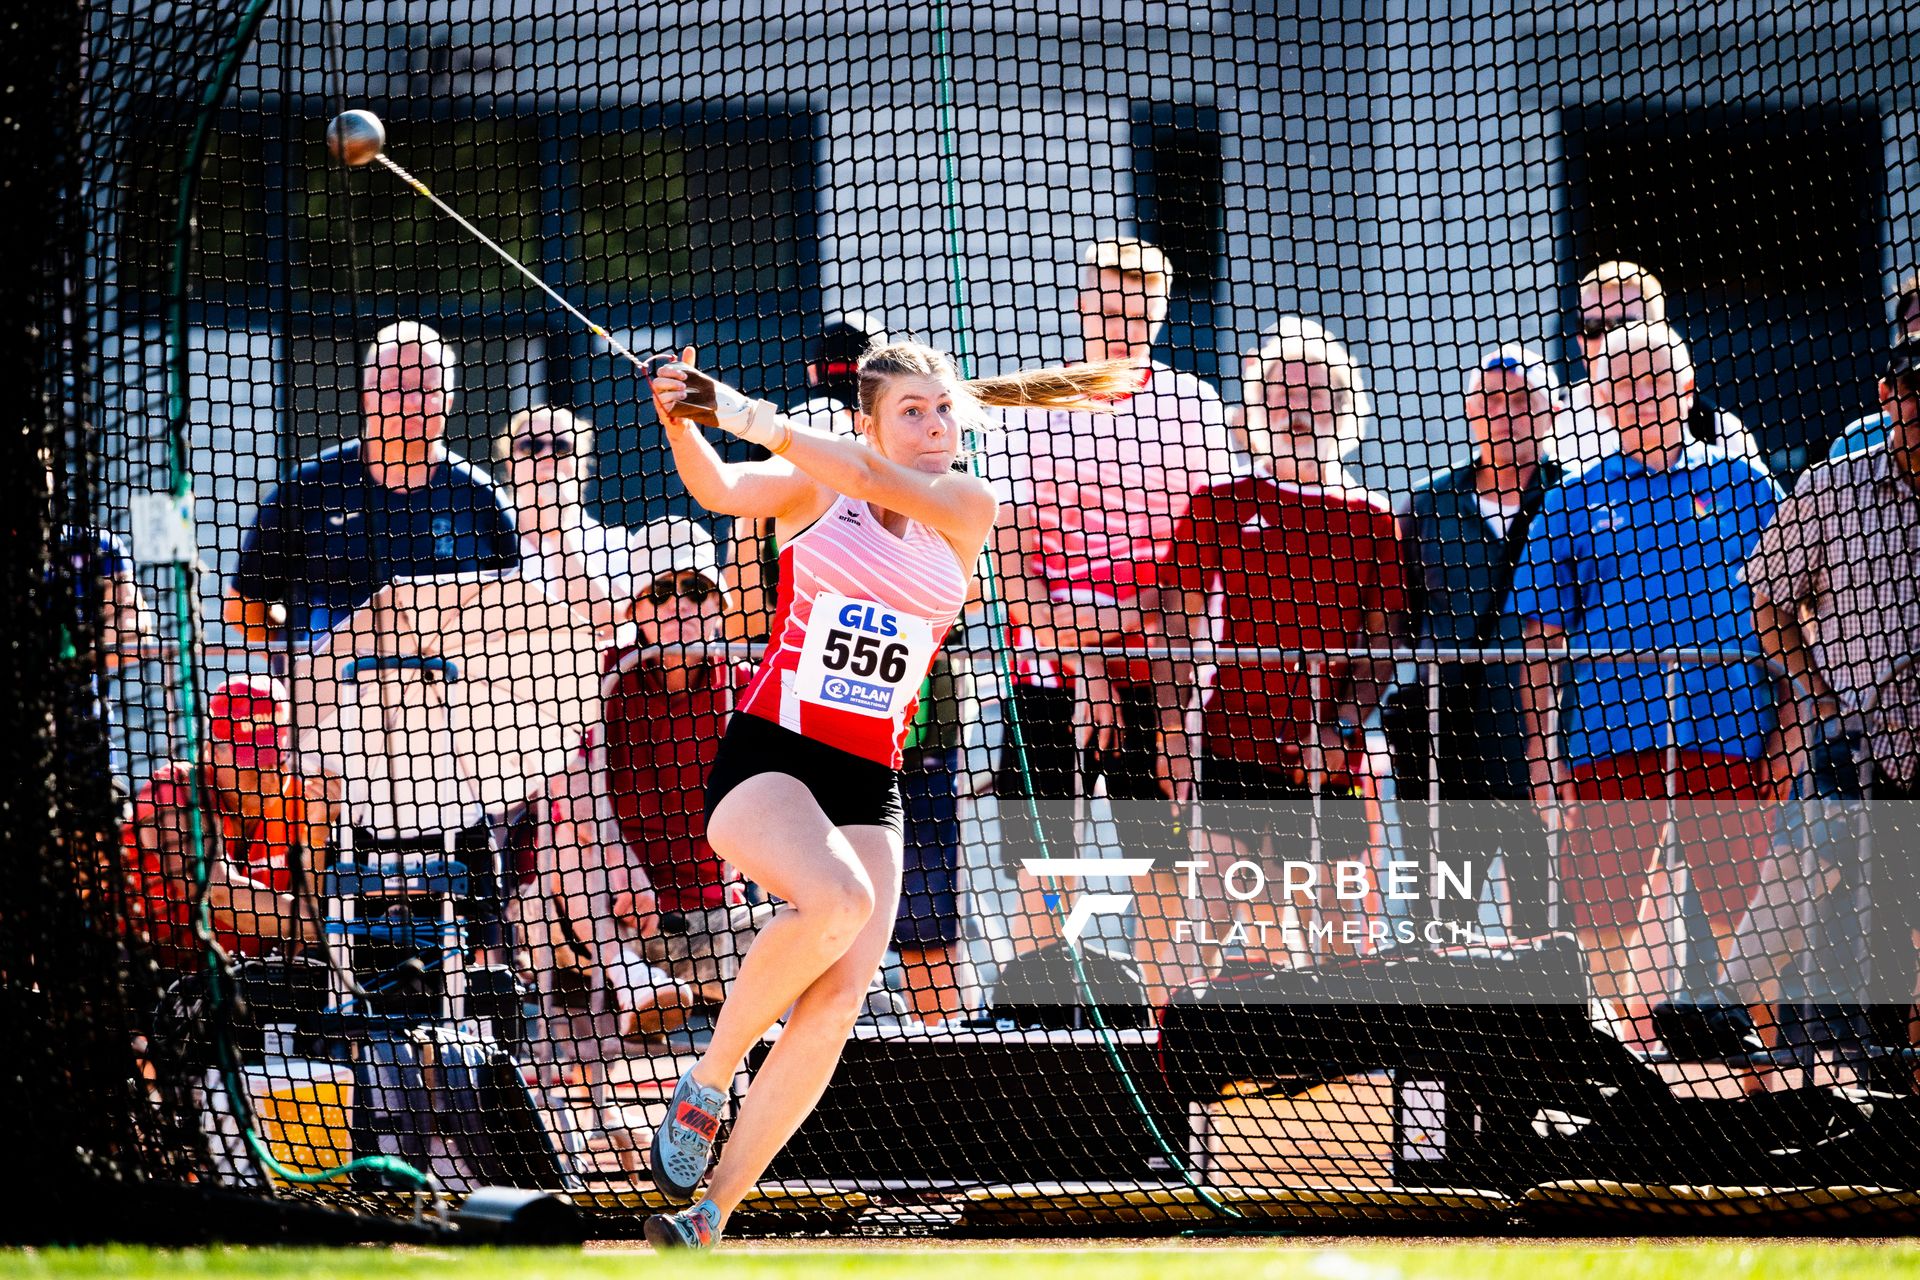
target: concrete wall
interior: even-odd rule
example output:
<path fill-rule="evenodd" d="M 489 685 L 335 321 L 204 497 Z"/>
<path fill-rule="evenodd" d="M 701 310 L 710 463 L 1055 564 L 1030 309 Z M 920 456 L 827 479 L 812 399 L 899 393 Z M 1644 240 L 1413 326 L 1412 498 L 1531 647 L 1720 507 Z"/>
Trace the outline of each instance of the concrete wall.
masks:
<path fill-rule="evenodd" d="M 1553 344 L 1563 299 L 1556 216 L 1564 202 L 1556 136 L 1563 106 L 1646 99 L 1684 105 L 1736 99 L 1754 104 L 1866 102 L 1884 113 L 1889 181 L 1884 267 L 1888 285 L 1910 256 L 1920 178 L 1920 129 L 1911 100 L 1916 40 L 1903 15 L 1863 2 L 1700 5 L 1610 4 L 1487 13 L 1484 4 L 1212 3 L 953 4 L 944 38 L 928 3 L 845 8 L 770 3 L 629 5 L 587 0 L 556 16 L 523 16 L 505 0 L 348 5 L 348 27 L 330 37 L 324 0 L 298 0 L 265 24 L 237 89 L 241 100 L 271 106 L 285 90 L 304 95 L 315 130 L 336 101 L 433 103 L 453 111 L 508 111 L 684 101 L 803 106 L 820 114 L 819 276 L 825 306 L 877 309 L 895 328 L 957 345 L 961 328 L 984 370 L 1073 354 L 1064 308 L 1078 242 L 1133 215 L 1131 125 L 1135 103 L 1195 103 L 1218 111 L 1226 188 L 1218 349 L 1201 360 L 1232 375 L 1233 354 L 1282 311 L 1320 316 L 1355 345 L 1378 393 L 1379 425 L 1364 452 L 1373 481 L 1399 489 L 1449 454 L 1459 371 L 1477 349 L 1511 337 Z M 952 53 L 956 157 L 942 157 L 942 47 Z M 294 405 L 253 387 L 236 398 L 279 405 L 290 426 Z M 964 278 L 965 315 L 953 305 L 955 270 Z M 271 359 L 247 367 L 273 380 Z"/>
<path fill-rule="evenodd" d="M 1890 274 L 1906 255 L 1920 170 L 1910 98 L 1916 38 L 1902 15 L 1868 3 L 1659 5 L 1626 3 L 1489 12 L 1484 4 L 1214 3 L 953 4 L 948 15 L 959 153 L 954 168 L 970 344 L 986 368 L 1063 354 L 1063 295 L 1076 242 L 1132 215 L 1130 125 L 1134 102 L 1196 102 L 1219 111 L 1227 188 L 1223 279 L 1216 308 L 1226 358 L 1281 311 L 1320 315 L 1357 345 L 1379 388 L 1380 428 L 1366 455 L 1389 484 L 1443 457 L 1458 371 L 1478 348 L 1506 338 L 1551 339 L 1560 302 L 1555 234 L 1557 113 L 1564 105 L 1654 98 L 1672 103 L 1869 101 L 1888 115 Z M 952 342 L 957 331 L 941 146 L 939 10 L 922 3 L 833 10 L 788 4 L 574 4 L 564 16 L 520 16 L 502 0 L 356 6 L 343 42 L 344 74 L 328 74 L 322 0 L 304 0 L 298 14 L 266 24 L 244 90 L 298 87 L 361 101 L 472 96 L 522 108 L 683 100 L 805 103 L 823 113 L 821 253 L 825 303 L 879 309 L 898 327 Z"/>

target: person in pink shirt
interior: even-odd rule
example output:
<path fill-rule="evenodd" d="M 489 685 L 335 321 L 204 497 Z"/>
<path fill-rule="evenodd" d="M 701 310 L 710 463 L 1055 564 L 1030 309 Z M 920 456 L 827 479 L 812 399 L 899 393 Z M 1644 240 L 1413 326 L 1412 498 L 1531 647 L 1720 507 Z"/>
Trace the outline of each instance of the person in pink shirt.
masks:
<path fill-rule="evenodd" d="M 1154 693 L 1145 661 L 1106 661 L 1085 651 L 1138 643 L 1154 629 L 1141 608 L 1140 591 L 1154 582 L 1155 563 L 1195 490 L 1232 470 L 1222 398 L 1206 381 L 1153 359 L 1153 345 L 1165 322 L 1173 276 L 1166 254 L 1143 239 L 1099 240 L 1082 253 L 1076 307 L 1085 361 L 1128 359 L 1138 364 L 1138 390 L 1117 399 L 1113 414 L 1038 410 L 1008 415 L 1008 437 L 989 465 L 1004 507 L 996 538 L 997 567 L 1012 626 L 1015 674 L 1011 729 L 996 780 L 1002 815 L 1004 864 L 1019 874 L 1027 857 L 1075 855 L 1070 811 L 1073 795 L 1103 775 L 1120 824 L 1119 841 L 1128 853 L 1144 856 L 1182 848 L 1155 764 L 1159 754 Z"/>

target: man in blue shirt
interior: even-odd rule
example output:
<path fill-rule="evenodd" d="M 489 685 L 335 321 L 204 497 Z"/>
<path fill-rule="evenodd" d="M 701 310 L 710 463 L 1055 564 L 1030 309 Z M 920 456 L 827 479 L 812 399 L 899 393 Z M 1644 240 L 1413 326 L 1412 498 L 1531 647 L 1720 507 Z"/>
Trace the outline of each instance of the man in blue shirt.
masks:
<path fill-rule="evenodd" d="M 512 520 L 489 479 L 444 445 L 447 417 L 456 389 L 457 363 L 449 345 L 435 330 L 414 321 L 382 328 L 367 351 L 361 382 L 364 425 L 361 438 L 324 451 L 301 465 L 262 506 L 246 538 L 225 600 L 224 617 L 252 639 L 264 639 L 283 627 L 300 646 L 332 627 L 396 577 L 511 568 L 520 559 Z"/>
<path fill-rule="evenodd" d="M 1535 663 L 1525 685 L 1530 785 L 1537 803 L 1562 826 L 1563 900 L 1590 951 L 1599 995 L 1620 997 L 1636 1038 L 1650 1041 L 1649 1006 L 1664 994 L 1675 940 L 1668 932 L 1667 876 L 1648 872 L 1670 841 L 1687 859 L 1700 910 L 1718 937 L 1729 933 L 1756 879 L 1769 823 L 1756 801 L 1774 786 L 1767 748 L 1775 726 L 1773 680 L 1756 663 L 1685 663 L 1676 670 L 1671 708 L 1660 664 L 1572 662 L 1557 710 L 1553 663 Z M 1781 497 L 1759 469 L 1689 437 L 1694 385 L 1691 357 L 1679 335 L 1663 324 L 1641 322 L 1610 331 L 1594 380 L 1595 404 L 1619 433 L 1620 449 L 1548 492 L 1516 571 L 1510 610 L 1522 618 L 1530 645 L 1549 651 L 1557 648 L 1759 650 L 1741 568 Z M 1680 801 L 1678 829 L 1666 830 L 1668 795 Z"/>
<path fill-rule="evenodd" d="M 1576 338 L 1589 380 L 1568 386 L 1566 409 L 1556 435 L 1555 456 L 1570 469 L 1579 469 L 1620 452 L 1617 434 L 1599 404 L 1594 370 L 1612 330 L 1633 323 L 1667 324 L 1667 304 L 1662 282 L 1648 269 L 1634 262 L 1615 260 L 1599 264 L 1580 279 Z M 1752 435 L 1734 414 L 1713 404 L 1696 389 L 1689 402 L 1687 428 L 1691 439 L 1718 446 L 1729 455 L 1765 467 L 1763 457 Z"/>

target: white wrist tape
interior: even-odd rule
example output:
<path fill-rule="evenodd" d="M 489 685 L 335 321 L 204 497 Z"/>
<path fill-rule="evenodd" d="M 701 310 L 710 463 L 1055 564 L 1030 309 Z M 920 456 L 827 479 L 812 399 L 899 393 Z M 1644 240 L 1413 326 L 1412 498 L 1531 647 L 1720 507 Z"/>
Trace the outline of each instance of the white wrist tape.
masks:
<path fill-rule="evenodd" d="M 784 433 L 777 423 L 777 412 L 773 404 L 765 400 L 743 398 L 744 404 L 736 409 L 726 405 L 716 415 L 716 425 L 721 429 L 747 442 L 769 448 L 783 438 Z"/>

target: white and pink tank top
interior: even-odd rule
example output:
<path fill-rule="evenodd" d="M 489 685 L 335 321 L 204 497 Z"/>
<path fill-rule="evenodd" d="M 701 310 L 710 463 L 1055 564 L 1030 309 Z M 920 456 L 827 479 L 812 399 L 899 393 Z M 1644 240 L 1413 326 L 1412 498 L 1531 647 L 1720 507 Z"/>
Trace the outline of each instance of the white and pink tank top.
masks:
<path fill-rule="evenodd" d="M 945 537 L 913 520 L 902 537 L 888 531 L 865 504 L 840 496 L 816 522 L 780 551 L 778 600 L 768 648 L 738 708 L 824 744 L 898 769 L 904 740 L 934 656 L 966 600 L 972 575 Z"/>
<path fill-rule="evenodd" d="M 1154 576 L 1156 562 L 1196 490 L 1233 472 L 1233 456 L 1221 398 L 1208 382 L 1157 363 L 1146 371 L 1139 391 L 1115 399 L 1114 413 L 1049 410 L 1008 411 L 1005 447 L 988 457 L 988 476 L 1005 508 L 1003 518 L 1038 536 L 1038 573 L 1054 603 L 1128 603 Z M 1054 660 L 1035 652 L 1027 629 L 1015 626 L 1010 635 L 1017 683 L 1061 687 L 1067 681 Z"/>

